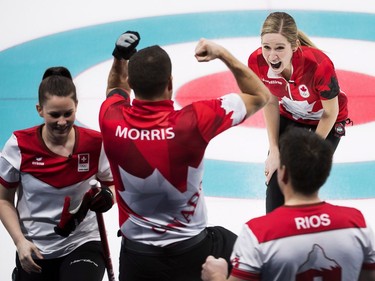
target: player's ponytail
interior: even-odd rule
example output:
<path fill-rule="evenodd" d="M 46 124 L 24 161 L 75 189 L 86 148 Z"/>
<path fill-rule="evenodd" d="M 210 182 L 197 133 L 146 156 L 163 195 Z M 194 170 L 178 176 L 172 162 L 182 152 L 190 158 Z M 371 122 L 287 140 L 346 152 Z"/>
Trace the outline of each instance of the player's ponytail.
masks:
<path fill-rule="evenodd" d="M 304 32 L 300 30 L 298 30 L 298 39 L 300 43 L 301 46 L 306 46 L 310 47 L 317 48 L 316 46 Z"/>
<path fill-rule="evenodd" d="M 46 69 L 43 75 L 42 80 L 53 75 L 58 75 L 63 76 L 70 79 L 71 80 L 73 80 L 70 72 L 66 67 L 62 66 L 53 66 L 55 67 L 51 67 L 47 69 Z"/>
<path fill-rule="evenodd" d="M 60 66 L 55 67 L 51 67 L 46 70 L 43 75 L 42 80 L 39 86 L 38 97 L 39 105 L 42 106 L 48 98 L 50 96 L 71 97 L 77 105 L 78 101 L 77 98 L 76 89 L 70 71 L 66 67 Z"/>

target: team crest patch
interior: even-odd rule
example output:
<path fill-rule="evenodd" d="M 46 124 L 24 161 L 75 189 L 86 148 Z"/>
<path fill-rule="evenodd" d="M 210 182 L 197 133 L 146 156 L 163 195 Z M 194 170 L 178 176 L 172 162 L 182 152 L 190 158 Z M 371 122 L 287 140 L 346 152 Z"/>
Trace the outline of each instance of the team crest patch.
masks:
<path fill-rule="evenodd" d="M 85 172 L 89 171 L 89 153 L 86 153 L 82 154 L 78 154 L 78 172 Z"/>
<path fill-rule="evenodd" d="M 299 88 L 299 92 L 302 97 L 304 98 L 308 98 L 310 95 L 310 94 L 307 87 L 305 85 L 301 85 L 297 88 Z"/>

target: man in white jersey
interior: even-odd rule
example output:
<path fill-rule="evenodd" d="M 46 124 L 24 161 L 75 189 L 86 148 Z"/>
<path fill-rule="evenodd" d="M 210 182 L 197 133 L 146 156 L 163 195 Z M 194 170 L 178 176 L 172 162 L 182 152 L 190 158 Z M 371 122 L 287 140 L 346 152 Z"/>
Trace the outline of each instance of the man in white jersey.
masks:
<path fill-rule="evenodd" d="M 235 244 L 231 258 L 233 267 L 228 280 L 235 281 L 243 280 L 282 281 L 313 281 L 317 280 L 334 281 L 375 280 L 375 241 L 373 233 L 360 211 L 353 208 L 332 205 L 319 199 L 318 192 L 330 173 L 333 150 L 330 144 L 314 133 L 305 129 L 291 127 L 280 139 L 280 164 L 278 170 L 278 181 L 285 198 L 285 205 L 276 209 L 264 216 L 252 219 L 245 224 Z M 203 265 L 202 276 L 203 281 L 216 281 L 227 280 L 226 261 L 209 256 Z"/>
<path fill-rule="evenodd" d="M 242 92 L 238 94 L 232 93 L 216 99 L 195 102 L 176 111 L 171 100 L 173 90 L 170 57 L 160 46 L 150 46 L 135 53 L 135 49 L 140 39 L 138 32 L 125 32 L 118 40 L 113 54 L 114 58 L 108 81 L 107 99 L 102 104 L 99 120 L 105 151 L 109 160 L 114 178 L 118 205 L 122 242 L 120 257 L 120 281 L 170 280 L 179 281 L 185 280 L 200 281 L 201 266 L 208 254 L 229 259 L 236 238 L 235 234 L 222 227 L 207 227 L 207 216 L 202 185 L 204 152 L 210 140 L 222 132 L 240 123 L 264 106 L 270 95 L 269 91 L 250 69 L 236 59 L 225 48 L 206 40 L 201 40 L 196 49 L 196 58 L 200 61 L 209 61 L 217 58 L 223 61 L 233 73 Z M 132 88 L 136 98 L 130 102 L 129 93 Z M 201 97 L 205 93 L 193 93 Z"/>

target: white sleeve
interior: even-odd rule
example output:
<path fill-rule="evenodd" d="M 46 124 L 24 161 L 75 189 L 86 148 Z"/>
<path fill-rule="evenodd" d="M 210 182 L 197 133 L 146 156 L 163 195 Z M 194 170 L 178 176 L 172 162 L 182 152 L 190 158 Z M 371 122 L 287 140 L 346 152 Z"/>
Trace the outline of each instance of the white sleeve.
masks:
<path fill-rule="evenodd" d="M 231 258 L 232 263 L 234 268 L 238 269 L 238 270 L 246 272 L 250 272 L 260 274 L 263 263 L 261 258 L 261 254 L 258 241 L 255 236 L 246 224 L 242 228 L 242 229 L 238 237 L 234 246 Z"/>
<path fill-rule="evenodd" d="M 238 94 L 233 93 L 229 94 L 228 94 L 221 97 L 223 110 L 224 108 L 227 113 L 232 112 L 233 112 L 232 119 L 232 125 L 234 126 L 242 122 L 247 114 L 246 107 L 242 99 Z"/>
<path fill-rule="evenodd" d="M 364 253 L 364 259 L 363 263 L 366 264 L 370 264 L 374 265 L 375 263 L 375 235 L 372 228 L 371 229 L 371 225 L 368 224 L 368 221 L 366 221 L 367 227 L 365 230 L 365 235 L 367 239 L 365 244 L 364 247 L 365 252 Z"/>
<path fill-rule="evenodd" d="M 21 163 L 21 153 L 18 144 L 16 136 L 13 134 L 8 140 L 5 145 L 1 153 L 0 162 L 0 177 L 4 180 L 9 183 L 14 183 L 19 182 L 20 178 L 20 173 L 19 171 Z"/>
<path fill-rule="evenodd" d="M 18 170 L 20 169 L 21 161 L 21 152 L 18 145 L 17 137 L 13 134 L 12 135 L 5 144 L 3 149 L 2 152 L 1 156 L 7 160 L 14 168 Z"/>

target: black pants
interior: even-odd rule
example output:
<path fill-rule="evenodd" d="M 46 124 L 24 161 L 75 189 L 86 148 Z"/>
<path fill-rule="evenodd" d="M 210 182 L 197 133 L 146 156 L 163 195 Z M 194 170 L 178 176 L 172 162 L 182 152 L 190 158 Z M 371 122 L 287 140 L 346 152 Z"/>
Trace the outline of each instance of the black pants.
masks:
<path fill-rule="evenodd" d="M 282 206 L 284 203 L 284 197 L 281 191 L 277 181 L 277 171 L 275 171 L 270 180 L 267 186 L 266 195 L 266 214 L 272 211 L 276 208 Z M 335 125 L 327 136 L 326 140 L 331 143 L 335 151 L 340 141 L 341 136 L 345 135 L 345 124 L 352 121 L 348 120 L 348 121 L 337 123 Z M 310 126 L 298 123 L 291 120 L 287 118 L 280 116 L 280 121 L 279 138 L 283 134 L 288 127 L 292 126 L 301 127 L 314 131 L 316 130 L 316 126 Z"/>
<path fill-rule="evenodd" d="M 150 246 L 150 251 L 146 249 L 143 251 L 135 251 L 122 244 L 120 255 L 120 281 L 201 281 L 201 274 L 202 266 L 208 256 L 212 255 L 216 257 L 221 257 L 227 260 L 229 266 L 228 270 L 231 270 L 230 256 L 233 248 L 234 243 L 237 237 L 234 233 L 222 227 L 207 227 L 207 234 L 203 240 L 188 249 L 180 252 L 178 244 L 172 248 L 164 247 L 159 249 L 165 249 L 164 254 L 163 251 L 152 253 L 154 246 Z"/>
<path fill-rule="evenodd" d="M 17 276 L 15 281 L 102 281 L 105 269 L 105 264 L 102 250 L 102 246 L 100 242 L 87 242 L 66 256 L 60 258 L 52 259 L 34 260 L 38 265 L 42 267 L 42 273 L 33 273 L 29 274 L 22 269 L 18 256 L 16 255 Z"/>

